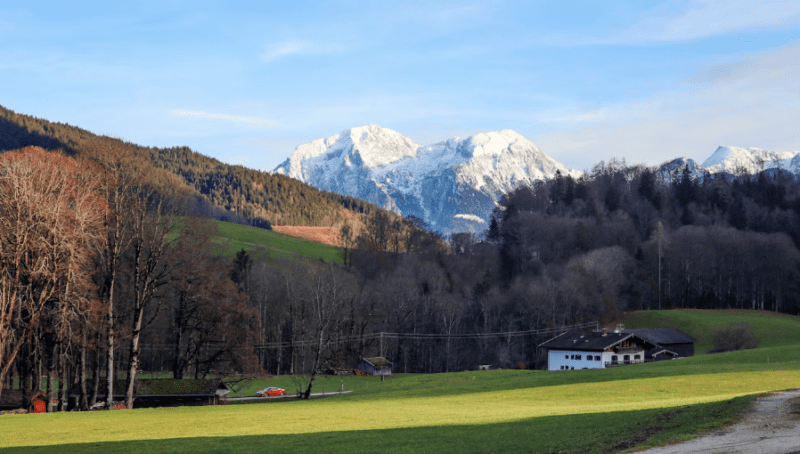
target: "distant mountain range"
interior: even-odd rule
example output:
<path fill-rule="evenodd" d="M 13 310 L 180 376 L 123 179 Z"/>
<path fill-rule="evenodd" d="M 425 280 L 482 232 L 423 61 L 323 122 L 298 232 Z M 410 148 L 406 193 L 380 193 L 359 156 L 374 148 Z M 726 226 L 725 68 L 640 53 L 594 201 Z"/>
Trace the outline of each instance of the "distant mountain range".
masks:
<path fill-rule="evenodd" d="M 422 146 L 394 131 L 374 125 L 345 130 L 341 133 L 298 146 L 290 157 L 275 169 L 276 173 L 290 176 L 320 189 L 351 196 L 370 202 L 405 216 L 412 215 L 424 220 L 431 229 L 444 233 L 486 230 L 494 207 L 503 195 L 519 186 L 554 178 L 558 172 L 565 176 L 580 177 L 582 172 L 570 169 L 544 154 L 539 147 L 515 131 L 507 130 L 477 134 L 466 138 L 454 138 L 428 146 Z M 688 167 L 693 178 L 702 179 L 705 174 L 755 174 L 764 170 L 779 169 L 800 176 L 800 152 L 773 152 L 755 148 L 748 149 L 726 146 L 718 148 L 701 166 L 691 159 L 679 158 L 661 165 L 656 170 L 662 181 L 668 184 L 681 177 L 684 168 Z"/>
<path fill-rule="evenodd" d="M 705 174 L 715 175 L 722 174 L 732 177 L 738 175 L 754 175 L 764 171 L 781 171 L 800 176 L 800 151 L 791 151 L 777 152 L 769 151 L 758 148 L 744 148 L 729 146 L 719 146 L 715 152 L 700 165 L 695 161 L 685 157 L 676 159 L 658 166 L 657 172 L 665 183 L 669 183 L 682 176 L 683 169 L 687 167 L 692 178 L 702 180 Z"/>
<path fill-rule="evenodd" d="M 507 130 L 478 134 L 465 138 L 454 138 L 428 146 L 422 146 L 394 131 L 374 125 L 345 130 L 341 133 L 298 146 L 290 157 L 275 169 L 276 173 L 287 175 L 324 190 L 352 196 L 375 204 L 405 216 L 413 215 L 424 220 L 431 229 L 444 233 L 486 230 L 492 212 L 502 195 L 521 185 L 554 178 L 557 172 L 578 178 L 583 172 L 570 169 L 544 154 L 539 147 L 515 131 Z"/>

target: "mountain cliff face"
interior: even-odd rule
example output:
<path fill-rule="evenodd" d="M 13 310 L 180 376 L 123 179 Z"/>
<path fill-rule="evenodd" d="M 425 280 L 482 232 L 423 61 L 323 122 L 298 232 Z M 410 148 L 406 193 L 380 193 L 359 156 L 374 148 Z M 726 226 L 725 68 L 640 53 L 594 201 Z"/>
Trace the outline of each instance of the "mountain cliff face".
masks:
<path fill-rule="evenodd" d="M 372 125 L 345 130 L 339 134 L 298 146 L 292 155 L 275 169 L 276 173 L 287 175 L 322 189 L 359 198 L 406 216 L 413 215 L 425 220 L 432 229 L 440 232 L 479 231 L 486 229 L 493 209 L 502 195 L 521 185 L 552 178 L 558 173 L 580 177 L 581 172 L 572 170 L 545 155 L 537 146 L 518 133 L 508 130 L 477 134 L 464 139 L 456 138 L 424 147 L 394 131 Z"/>

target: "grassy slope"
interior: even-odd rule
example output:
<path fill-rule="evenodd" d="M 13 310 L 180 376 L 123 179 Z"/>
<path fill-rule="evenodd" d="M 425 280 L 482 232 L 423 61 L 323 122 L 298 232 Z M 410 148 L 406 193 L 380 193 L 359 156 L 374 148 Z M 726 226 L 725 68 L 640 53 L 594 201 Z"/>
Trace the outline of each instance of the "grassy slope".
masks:
<path fill-rule="evenodd" d="M 274 258 L 292 260 L 303 257 L 322 260 L 331 263 L 343 263 L 342 249 L 335 247 L 299 238 L 264 229 L 219 221 L 214 221 L 218 224 L 221 237 L 219 242 L 220 246 L 218 252 L 232 256 L 241 250 L 251 251 L 259 247 L 263 249 Z"/>
<path fill-rule="evenodd" d="M 321 377 L 315 390 L 335 391 L 343 387 L 356 390 L 353 394 L 308 402 L 274 401 L 259 405 L 230 405 L 222 407 L 206 407 L 0 417 L 0 446 L 55 445 L 41 452 L 123 452 L 127 451 L 186 452 L 529 452 L 610 452 L 642 442 L 651 446 L 733 419 L 747 404 L 747 398 L 735 397 L 772 390 L 796 388 L 800 382 L 800 349 L 794 344 L 604 370 L 557 372 L 515 370 L 426 375 L 397 375 L 382 383 L 374 378 L 344 377 Z M 236 392 L 245 396 L 266 385 L 281 386 L 292 392 L 300 386 L 291 376 L 240 382 Z M 40 452 L 31 448 L 20 452 Z M 29 434 L 37 434 L 33 442 Z"/>
<path fill-rule="evenodd" d="M 695 353 L 699 355 L 707 353 L 713 343 L 714 334 L 717 329 L 732 323 L 745 323 L 759 340 L 758 347 L 770 347 L 794 344 L 800 344 L 800 317 L 763 311 L 751 311 L 685 310 L 665 310 L 663 311 L 640 311 L 627 314 L 622 321 L 626 328 L 648 328 L 675 327 L 682 330 L 699 341 L 695 345 Z"/>

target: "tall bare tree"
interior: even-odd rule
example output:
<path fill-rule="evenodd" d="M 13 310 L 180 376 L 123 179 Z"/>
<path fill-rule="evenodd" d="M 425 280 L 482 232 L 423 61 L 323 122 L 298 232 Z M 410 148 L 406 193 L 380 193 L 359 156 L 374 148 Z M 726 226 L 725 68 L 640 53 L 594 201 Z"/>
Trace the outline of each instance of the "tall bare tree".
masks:
<path fill-rule="evenodd" d="M 39 148 L 30 147 L 23 150 L 4 154 L 0 159 L 0 266 L 0 384 L 4 380 L 17 354 L 36 328 L 43 313 L 54 304 L 61 308 L 52 311 L 56 316 L 57 329 L 63 333 L 68 325 L 69 306 L 78 306 L 81 299 L 81 288 L 87 277 L 87 267 L 106 206 L 98 191 L 97 181 L 93 179 L 91 165 L 87 163 L 79 164 L 73 159 L 57 153 L 49 153 Z"/>

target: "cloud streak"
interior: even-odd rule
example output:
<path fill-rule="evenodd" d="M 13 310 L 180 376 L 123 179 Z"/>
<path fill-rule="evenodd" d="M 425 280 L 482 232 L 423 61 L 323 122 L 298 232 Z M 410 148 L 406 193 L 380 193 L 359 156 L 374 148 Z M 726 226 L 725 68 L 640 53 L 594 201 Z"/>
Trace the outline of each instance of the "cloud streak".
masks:
<path fill-rule="evenodd" d="M 287 42 L 278 45 L 260 55 L 261 59 L 266 62 L 271 62 L 287 56 L 309 54 L 307 53 L 312 53 L 311 49 L 307 44 L 299 42 Z"/>
<path fill-rule="evenodd" d="M 241 123 L 247 124 L 251 126 L 278 127 L 281 123 L 275 120 L 241 116 L 222 114 L 211 113 L 202 111 L 193 111 L 177 109 L 170 112 L 173 115 L 180 116 L 203 119 L 231 121 Z"/>
<path fill-rule="evenodd" d="M 795 0 L 764 2 L 754 2 L 750 0 L 731 0 L 724 2 L 718 2 L 703 0 L 690 1 L 689 7 L 675 13 L 674 3 L 668 2 L 655 9 L 652 16 L 639 22 L 619 35 L 624 41 L 647 42 L 682 42 L 733 33 L 747 30 L 792 27 L 800 24 L 800 3 Z"/>

